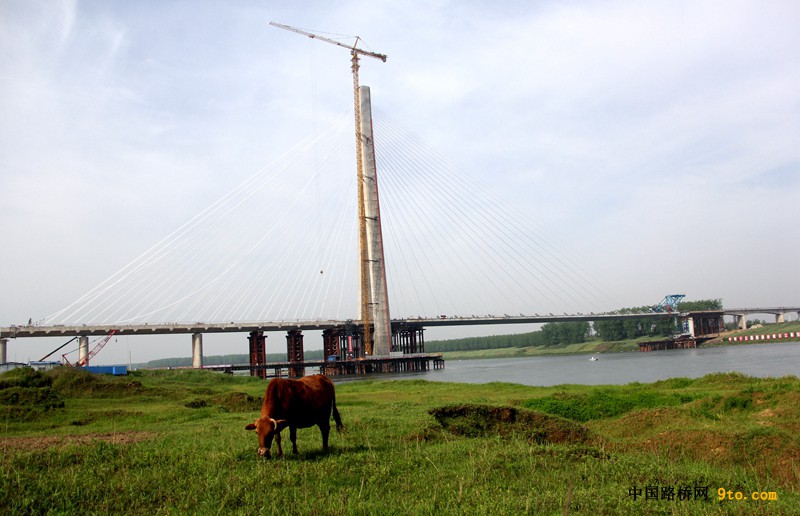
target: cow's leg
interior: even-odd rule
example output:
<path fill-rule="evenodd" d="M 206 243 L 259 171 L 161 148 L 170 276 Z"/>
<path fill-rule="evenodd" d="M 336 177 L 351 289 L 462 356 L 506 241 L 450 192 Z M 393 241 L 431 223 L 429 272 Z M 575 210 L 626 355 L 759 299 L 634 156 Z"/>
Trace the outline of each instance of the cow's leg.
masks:
<path fill-rule="evenodd" d="M 293 453 L 298 455 L 298 451 L 296 443 L 296 427 L 294 426 L 290 426 L 290 439 L 292 443 L 293 447 Z"/>
<path fill-rule="evenodd" d="M 323 449 L 326 453 L 328 450 L 328 442 L 330 427 L 330 423 L 327 419 L 323 422 L 318 423 L 321 432 Z"/>
<path fill-rule="evenodd" d="M 275 439 L 276 449 L 277 449 L 276 454 L 277 456 L 281 456 L 282 454 L 281 437 L 280 432 L 277 432 L 273 435 L 275 435 Z"/>

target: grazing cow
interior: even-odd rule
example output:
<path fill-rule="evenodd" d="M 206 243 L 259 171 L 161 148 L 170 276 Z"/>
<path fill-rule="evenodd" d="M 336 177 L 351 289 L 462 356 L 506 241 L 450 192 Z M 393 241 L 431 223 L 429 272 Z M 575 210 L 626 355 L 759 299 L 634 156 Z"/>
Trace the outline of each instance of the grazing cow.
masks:
<path fill-rule="evenodd" d="M 296 380 L 277 378 L 271 380 L 267 386 L 262 405 L 260 418 L 245 426 L 245 430 L 256 430 L 258 438 L 258 455 L 269 457 L 273 437 L 276 444 L 278 456 L 282 455 L 281 439 L 280 432 L 288 426 L 290 430 L 290 437 L 293 447 L 293 453 L 297 454 L 296 437 L 296 428 L 305 428 L 317 425 L 320 429 L 322 436 L 323 450 L 327 452 L 331 413 L 332 411 L 338 433 L 343 428 L 339 413 L 336 407 L 334 386 L 330 379 L 323 375 L 314 375 Z"/>

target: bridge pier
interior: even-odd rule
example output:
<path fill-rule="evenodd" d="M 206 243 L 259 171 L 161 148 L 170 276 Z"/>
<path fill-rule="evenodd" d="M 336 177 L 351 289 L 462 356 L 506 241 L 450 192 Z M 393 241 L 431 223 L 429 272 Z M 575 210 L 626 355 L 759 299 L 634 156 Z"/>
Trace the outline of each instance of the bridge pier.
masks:
<path fill-rule="evenodd" d="M 342 328 L 329 328 L 322 331 L 323 343 L 323 360 L 327 361 L 331 356 L 335 356 L 339 359 L 344 358 L 341 349 L 341 342 Z"/>
<path fill-rule="evenodd" d="M 687 330 L 689 334 L 691 337 L 695 337 L 695 333 L 694 320 L 692 317 L 687 317 L 686 320 L 686 324 Z"/>
<path fill-rule="evenodd" d="M 196 369 L 203 367 L 203 354 L 202 337 L 202 333 L 193 333 L 192 336 L 192 367 Z"/>
<path fill-rule="evenodd" d="M 88 336 L 79 336 L 79 354 L 78 363 L 83 363 L 89 352 L 89 340 Z M 89 365 L 88 361 L 83 365 Z"/>
<path fill-rule="evenodd" d="M 782 312 L 780 312 L 775 314 L 776 318 L 776 323 L 784 323 L 785 321 L 785 314 Z"/>
<path fill-rule="evenodd" d="M 303 366 L 304 356 L 303 335 L 301 330 L 298 329 L 288 330 L 286 338 L 287 340 L 287 357 L 290 364 L 289 375 L 293 377 L 301 377 L 305 375 L 305 367 Z"/>
<path fill-rule="evenodd" d="M 249 344 L 250 364 L 251 366 L 264 364 L 266 361 L 266 349 L 265 342 L 266 338 L 261 330 L 251 331 L 248 338 Z M 250 372 L 250 376 L 257 376 L 263 379 L 267 377 L 267 371 L 264 369 L 259 369 L 257 370 L 251 367 Z"/>
<path fill-rule="evenodd" d="M 7 345 L 8 339 L 4 338 L 0 339 L 0 363 L 7 363 Z"/>
<path fill-rule="evenodd" d="M 392 345 L 391 352 L 401 352 L 405 354 L 409 354 L 424 353 L 424 339 L 423 334 L 424 328 L 420 325 L 397 324 L 393 329 L 392 338 Z"/>
<path fill-rule="evenodd" d="M 743 330 L 747 329 L 747 319 L 746 314 L 739 314 L 741 315 L 736 315 L 736 319 L 738 328 L 739 330 Z"/>

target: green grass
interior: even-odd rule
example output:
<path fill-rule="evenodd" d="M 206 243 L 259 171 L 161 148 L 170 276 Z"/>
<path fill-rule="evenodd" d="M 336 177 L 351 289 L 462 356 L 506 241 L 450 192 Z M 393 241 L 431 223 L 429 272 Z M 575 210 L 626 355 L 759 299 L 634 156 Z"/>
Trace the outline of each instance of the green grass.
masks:
<path fill-rule="evenodd" d="M 257 458 L 255 436 L 243 428 L 256 417 L 266 381 L 197 371 L 145 372 L 122 378 L 87 376 L 76 370 L 62 370 L 46 375 L 13 372 L 0 376 L 0 390 L 49 389 L 50 395 L 0 398 L 0 513 L 171 513 L 435 514 L 563 514 L 569 500 L 569 514 L 677 513 L 682 514 L 791 514 L 800 511 L 800 382 L 797 378 L 757 379 L 735 374 L 718 374 L 696 379 L 673 379 L 651 384 L 598 387 L 567 385 L 547 388 L 498 383 L 471 385 L 414 380 L 388 381 L 372 380 L 337 384 L 337 403 L 347 431 L 331 435 L 331 452 L 322 454 L 318 429 L 298 430 L 299 454 L 270 459 Z M 631 488 L 696 486 L 709 486 L 709 500 L 633 500 Z M 776 491 L 777 502 L 717 501 L 717 489 Z"/>
<path fill-rule="evenodd" d="M 687 403 L 693 399 L 691 394 L 677 393 L 666 393 L 655 391 L 647 387 L 633 389 L 622 387 L 600 387 L 584 392 L 559 391 L 547 397 L 531 399 L 523 403 L 524 407 L 549 413 L 583 422 L 592 420 L 619 416 L 637 409 L 674 406 Z"/>

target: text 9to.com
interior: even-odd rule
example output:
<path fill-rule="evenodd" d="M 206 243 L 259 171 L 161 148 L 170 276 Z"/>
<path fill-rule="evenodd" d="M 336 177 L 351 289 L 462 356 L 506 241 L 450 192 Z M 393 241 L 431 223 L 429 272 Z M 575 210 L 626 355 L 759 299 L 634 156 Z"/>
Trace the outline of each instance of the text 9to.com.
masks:
<path fill-rule="evenodd" d="M 717 489 L 718 501 L 729 500 L 741 501 L 745 500 L 764 501 L 777 501 L 777 493 L 774 491 L 758 491 L 746 492 L 729 490 L 722 487 Z"/>

